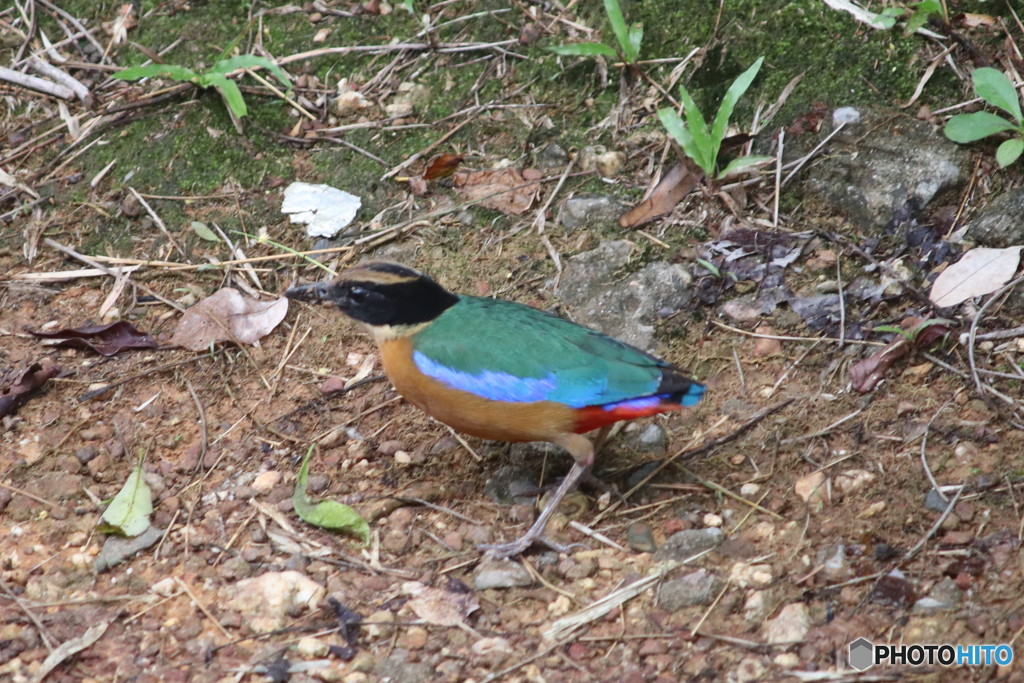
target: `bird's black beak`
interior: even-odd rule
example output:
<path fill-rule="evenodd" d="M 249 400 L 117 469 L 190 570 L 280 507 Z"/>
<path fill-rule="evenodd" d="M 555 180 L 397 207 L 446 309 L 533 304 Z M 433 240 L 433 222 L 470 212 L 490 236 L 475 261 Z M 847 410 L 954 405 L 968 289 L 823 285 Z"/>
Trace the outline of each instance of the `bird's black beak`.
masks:
<path fill-rule="evenodd" d="M 284 292 L 284 296 L 290 299 L 314 303 L 334 300 L 334 286 L 330 280 L 295 286 L 289 288 Z"/>

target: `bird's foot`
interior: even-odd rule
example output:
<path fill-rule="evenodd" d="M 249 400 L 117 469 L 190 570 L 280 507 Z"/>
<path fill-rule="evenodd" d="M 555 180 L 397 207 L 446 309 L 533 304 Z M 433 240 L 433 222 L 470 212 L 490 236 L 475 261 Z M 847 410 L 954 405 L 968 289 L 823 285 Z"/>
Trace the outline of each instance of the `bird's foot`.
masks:
<path fill-rule="evenodd" d="M 476 548 L 485 553 L 488 557 L 496 559 L 504 559 L 514 557 L 522 554 L 534 545 L 541 545 L 560 553 L 568 553 L 575 549 L 586 549 L 587 545 L 579 543 L 562 544 L 552 540 L 541 534 L 535 534 L 528 532 L 513 542 L 494 544 L 480 544 Z"/>

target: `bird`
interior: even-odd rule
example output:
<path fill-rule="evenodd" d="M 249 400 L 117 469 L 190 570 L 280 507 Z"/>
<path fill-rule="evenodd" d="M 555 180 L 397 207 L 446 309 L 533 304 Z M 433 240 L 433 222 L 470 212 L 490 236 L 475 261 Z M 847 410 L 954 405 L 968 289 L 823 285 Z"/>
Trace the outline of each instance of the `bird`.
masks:
<path fill-rule="evenodd" d="M 341 312 L 369 328 L 379 352 L 384 372 L 400 395 L 434 418 L 463 433 L 488 440 L 512 442 L 547 441 L 563 448 L 574 460 L 570 470 L 526 533 L 515 541 L 478 546 L 486 554 L 499 559 L 519 556 L 536 543 L 564 552 L 570 548 L 545 537 L 545 528 L 563 498 L 577 486 L 594 462 L 595 446 L 584 434 L 600 428 L 599 444 L 613 423 L 695 406 L 705 392 L 705 386 L 683 374 L 682 369 L 624 342 L 542 310 L 512 301 L 451 293 L 426 274 L 406 265 L 385 261 L 373 261 L 351 267 L 330 280 L 289 287 L 284 295 L 293 300 L 335 305 Z"/>

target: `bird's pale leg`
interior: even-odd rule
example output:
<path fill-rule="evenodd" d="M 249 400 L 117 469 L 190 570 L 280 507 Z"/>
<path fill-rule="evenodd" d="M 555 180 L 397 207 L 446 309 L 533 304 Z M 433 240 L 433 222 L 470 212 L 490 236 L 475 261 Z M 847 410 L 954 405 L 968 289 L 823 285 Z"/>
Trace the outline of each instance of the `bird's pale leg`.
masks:
<path fill-rule="evenodd" d="M 492 557 L 505 558 L 519 555 L 536 543 L 543 544 L 559 552 L 567 552 L 571 546 L 563 546 L 552 541 L 543 535 L 549 521 L 566 495 L 576 488 L 580 479 L 590 468 L 594 459 L 594 448 L 589 440 L 579 434 L 569 434 L 552 441 L 568 451 L 575 461 L 572 468 L 552 495 L 549 501 L 528 531 L 516 541 L 502 544 L 484 544 L 477 547 Z"/>

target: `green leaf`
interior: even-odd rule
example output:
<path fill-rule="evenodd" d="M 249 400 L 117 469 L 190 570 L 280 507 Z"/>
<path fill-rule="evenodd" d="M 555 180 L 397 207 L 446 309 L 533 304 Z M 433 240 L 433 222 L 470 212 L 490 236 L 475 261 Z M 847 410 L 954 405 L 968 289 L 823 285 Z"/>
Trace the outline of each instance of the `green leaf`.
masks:
<path fill-rule="evenodd" d="M 214 87 L 220 92 L 227 105 L 236 117 L 241 118 L 247 115 L 247 108 L 243 96 L 236 83 L 222 74 L 216 73 L 203 74 L 201 78 Z"/>
<path fill-rule="evenodd" d="M 907 19 L 904 32 L 907 35 L 913 34 L 927 23 L 928 19 L 928 14 L 918 12 L 913 14 Z"/>
<path fill-rule="evenodd" d="M 880 13 L 874 15 L 874 24 L 884 30 L 888 30 L 893 28 L 898 20 L 906 11 L 900 8 L 886 8 Z"/>
<path fill-rule="evenodd" d="M 402 5 L 405 10 L 410 14 L 414 14 L 414 0 L 402 0 Z"/>
<path fill-rule="evenodd" d="M 1000 167 L 1004 168 L 1014 163 L 1024 152 L 1024 141 L 1020 138 L 1013 138 L 1003 142 L 997 149 L 996 154 L 996 160 Z"/>
<path fill-rule="evenodd" d="M 992 135 L 1007 131 L 1016 130 L 1016 126 L 1002 118 L 990 112 L 976 112 L 968 114 L 959 114 L 950 118 L 944 129 L 944 134 L 951 140 L 958 143 L 966 143 L 973 142 Z"/>
<path fill-rule="evenodd" d="M 124 80 L 138 80 L 158 76 L 167 76 L 175 80 L 183 82 L 191 81 L 199 77 L 196 72 L 189 68 L 171 64 L 150 64 L 150 65 L 130 67 L 113 74 L 113 78 Z"/>
<path fill-rule="evenodd" d="M 705 119 L 689 92 L 684 85 L 679 85 L 680 99 L 683 104 L 687 127 L 693 135 L 695 156 L 690 156 L 705 172 L 709 176 L 713 175 L 716 162 L 717 149 L 721 141 L 717 143 L 713 140 Z"/>
<path fill-rule="evenodd" d="M 721 272 L 719 268 L 711 262 L 700 258 L 696 258 L 696 262 L 710 272 L 716 277 L 721 277 Z"/>
<path fill-rule="evenodd" d="M 711 159 L 715 162 L 730 119 L 739 100 L 745 93 L 756 77 L 764 61 L 763 55 L 730 85 L 718 109 L 711 133 L 711 138 L 713 146 L 710 152 Z"/>
<path fill-rule="evenodd" d="M 192 221 L 190 227 L 201 239 L 213 242 L 221 242 L 221 238 L 204 223 L 197 221 Z"/>
<path fill-rule="evenodd" d="M 604 6 L 613 32 L 624 55 L 627 62 L 632 64 L 636 59 L 636 52 L 632 47 L 631 36 L 619 4 L 618 0 L 604 0 Z"/>
<path fill-rule="evenodd" d="M 722 179 L 733 173 L 739 173 L 746 170 L 769 163 L 774 160 L 775 157 L 758 155 L 749 155 L 734 159 L 718 174 L 717 178 Z"/>
<path fill-rule="evenodd" d="M 314 447 L 311 445 L 300 467 L 293 495 L 293 507 L 300 518 L 312 525 L 329 530 L 346 532 L 356 536 L 365 544 L 369 541 L 370 532 L 368 523 L 350 507 L 332 500 L 327 500 L 316 503 L 309 499 L 306 492 L 308 483 L 308 466 Z"/>
<path fill-rule="evenodd" d="M 630 64 L 636 62 L 639 57 L 643 35 L 643 24 L 638 22 L 634 24 L 630 27 L 628 36 L 630 49 L 627 52 L 627 60 Z"/>
<path fill-rule="evenodd" d="M 687 157 L 691 159 L 704 171 L 705 175 L 710 175 L 713 170 L 713 165 L 709 168 L 705 166 L 703 156 L 692 132 L 671 107 L 667 107 L 658 110 L 658 115 L 667 132 L 682 148 Z"/>
<path fill-rule="evenodd" d="M 911 4 L 911 9 L 916 13 L 920 13 L 925 15 L 936 14 L 942 15 L 943 13 L 942 5 L 940 0 L 922 0 L 919 2 Z"/>
<path fill-rule="evenodd" d="M 220 61 L 211 68 L 209 73 L 216 73 L 227 74 L 239 69 L 262 68 L 267 70 L 281 83 L 291 88 L 291 80 L 288 74 L 275 63 L 266 57 L 248 54 L 244 54 Z"/>
<path fill-rule="evenodd" d="M 602 43 L 587 42 L 581 43 L 563 45 L 547 48 L 548 50 L 557 54 L 569 56 L 594 56 L 599 55 L 616 59 L 620 56 L 614 49 Z"/>
<path fill-rule="evenodd" d="M 999 70 L 988 67 L 984 67 L 972 71 L 972 78 L 976 94 L 987 102 L 1001 109 L 1011 115 L 1018 125 L 1024 124 L 1024 118 L 1021 111 L 1019 96 L 1011 81 Z"/>
<path fill-rule="evenodd" d="M 143 533 L 151 525 L 148 517 L 153 511 L 151 490 L 145 482 L 142 467 L 142 454 L 140 453 L 138 463 L 122 487 L 101 516 L 101 530 L 110 533 L 116 533 L 129 537 L 134 537 Z"/>

